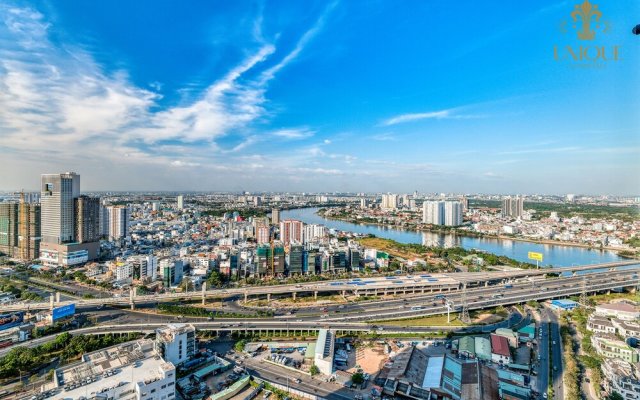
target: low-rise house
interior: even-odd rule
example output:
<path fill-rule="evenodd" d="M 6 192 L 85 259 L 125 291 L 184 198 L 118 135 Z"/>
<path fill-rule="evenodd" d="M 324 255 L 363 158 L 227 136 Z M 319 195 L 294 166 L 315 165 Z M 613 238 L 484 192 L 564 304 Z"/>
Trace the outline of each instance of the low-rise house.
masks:
<path fill-rule="evenodd" d="M 588 319 L 586 326 L 588 330 L 597 334 L 616 334 L 616 329 L 612 322 L 607 318 L 599 315 L 591 314 Z"/>
<path fill-rule="evenodd" d="M 616 392 L 621 395 L 623 399 L 636 399 L 640 398 L 640 382 L 637 371 L 631 363 L 618 359 L 612 358 L 610 359 L 605 359 L 602 365 L 602 371 L 605 379 L 603 383 L 606 391 L 609 394 Z"/>
<path fill-rule="evenodd" d="M 512 359 L 508 339 L 504 336 L 497 335 L 492 333 L 490 337 L 491 343 L 491 358 L 493 362 L 507 364 L 511 363 Z"/>
<path fill-rule="evenodd" d="M 603 304 L 595 306 L 595 314 L 608 317 L 612 317 L 627 321 L 636 320 L 640 318 L 640 313 L 637 308 L 633 305 L 629 303 L 625 302 L 619 302 L 615 303 Z"/>
<path fill-rule="evenodd" d="M 616 358 L 624 360 L 628 362 L 635 363 L 639 362 L 639 355 L 637 350 L 631 347 L 626 343 L 618 339 L 614 336 L 608 336 L 606 337 L 593 335 L 591 339 L 592 344 L 598 354 L 608 358 Z"/>

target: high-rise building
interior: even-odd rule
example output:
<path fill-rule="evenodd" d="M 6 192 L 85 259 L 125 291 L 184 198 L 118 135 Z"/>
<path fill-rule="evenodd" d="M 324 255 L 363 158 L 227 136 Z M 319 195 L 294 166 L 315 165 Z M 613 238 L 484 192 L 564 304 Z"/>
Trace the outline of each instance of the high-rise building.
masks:
<path fill-rule="evenodd" d="M 280 210 L 275 208 L 273 208 L 271 214 L 271 222 L 272 224 L 277 225 L 280 223 Z"/>
<path fill-rule="evenodd" d="M 177 208 L 181 210 L 184 209 L 184 199 L 183 195 L 179 195 L 178 197 L 177 195 Z"/>
<path fill-rule="evenodd" d="M 280 240 L 286 245 L 287 245 L 293 242 L 298 243 L 302 243 L 303 239 L 304 225 L 302 221 L 294 220 L 284 220 L 280 222 Z"/>
<path fill-rule="evenodd" d="M 502 206 L 502 216 L 507 217 L 518 218 L 523 216 L 524 210 L 524 198 L 517 196 L 515 197 L 508 197 L 503 199 Z"/>
<path fill-rule="evenodd" d="M 466 196 L 462 196 L 460 199 L 460 201 L 462 205 L 462 212 L 464 213 L 468 211 L 469 207 L 469 200 Z"/>
<path fill-rule="evenodd" d="M 258 207 L 262 205 L 262 200 L 260 196 L 254 196 L 253 200 L 254 206 Z"/>
<path fill-rule="evenodd" d="M 18 225 L 19 205 L 16 203 L 0 203 L 0 253 L 3 253 L 11 257 L 14 257 L 17 251 L 19 232 Z"/>
<path fill-rule="evenodd" d="M 0 252 L 10 256 L 26 261 L 35 259 L 39 257 L 40 229 L 40 205 L 27 203 L 22 197 L 20 203 L 0 203 Z"/>
<path fill-rule="evenodd" d="M 75 223 L 74 200 L 80 196 L 80 176 L 72 172 L 60 174 L 46 174 L 42 175 L 41 195 L 42 243 L 61 244 L 75 241 Z"/>
<path fill-rule="evenodd" d="M 41 178 L 41 227 L 42 239 L 40 245 L 40 258 L 45 266 L 67 266 L 80 264 L 97 258 L 101 244 L 96 238 L 99 234 L 99 202 L 96 210 L 96 200 L 80 200 L 80 175 L 70 172 L 61 174 L 43 174 Z M 81 211 L 78 215 L 78 206 Z"/>
<path fill-rule="evenodd" d="M 382 194 L 381 208 L 387 210 L 393 210 L 397 209 L 398 205 L 398 195 L 396 194 Z"/>
<path fill-rule="evenodd" d="M 264 244 L 269 243 L 270 239 L 270 227 L 265 225 L 258 225 L 256 229 L 256 235 L 257 243 L 260 244 Z"/>
<path fill-rule="evenodd" d="M 125 238 L 129 236 L 129 227 L 130 211 L 127 206 L 120 205 L 116 206 L 108 206 L 103 208 L 101 219 L 102 217 L 101 225 L 103 228 L 102 234 L 107 237 L 111 241 L 116 241 Z"/>
<path fill-rule="evenodd" d="M 303 241 L 306 244 L 315 241 L 315 240 L 324 238 L 328 236 L 328 232 L 327 228 L 323 225 L 317 224 L 309 224 L 304 226 Z"/>
<path fill-rule="evenodd" d="M 443 225 L 445 222 L 445 209 L 444 202 L 440 201 L 425 201 L 423 204 L 423 223 L 437 225 Z"/>
<path fill-rule="evenodd" d="M 362 198 L 361 200 L 360 198 L 360 208 L 367 208 L 368 204 L 368 202 L 366 198 Z"/>
<path fill-rule="evenodd" d="M 463 218 L 462 217 L 462 204 L 457 201 L 444 201 L 444 225 L 449 226 L 457 226 L 462 225 Z"/>
<path fill-rule="evenodd" d="M 18 256 L 21 260 L 28 261 L 36 259 L 40 256 L 41 226 L 41 208 L 40 204 L 26 202 L 25 199 L 21 199 L 19 211 L 19 236 L 18 240 L 20 252 Z"/>
<path fill-rule="evenodd" d="M 95 242 L 99 241 L 101 236 L 100 227 L 100 199 L 98 198 L 88 197 L 84 195 L 74 199 L 75 218 L 74 222 L 75 228 L 75 241 L 79 243 Z"/>
<path fill-rule="evenodd" d="M 286 256 L 287 265 L 287 269 L 289 274 L 301 274 L 303 271 L 303 259 L 304 247 L 299 244 L 292 244 L 289 248 L 288 254 Z"/>

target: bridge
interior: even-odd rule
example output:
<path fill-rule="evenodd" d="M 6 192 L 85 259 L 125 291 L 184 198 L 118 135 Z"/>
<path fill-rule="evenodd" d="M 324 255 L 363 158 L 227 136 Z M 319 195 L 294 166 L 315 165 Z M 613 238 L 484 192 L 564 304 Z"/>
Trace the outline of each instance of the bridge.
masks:
<path fill-rule="evenodd" d="M 557 268 L 523 269 L 504 271 L 453 273 L 419 273 L 409 275 L 314 282 L 310 283 L 244 287 L 224 289 L 208 289 L 204 283 L 201 291 L 182 293 L 173 293 L 146 295 L 136 295 L 134 289 L 130 289 L 129 296 L 93 299 L 81 299 L 70 301 L 60 301 L 59 293 L 51 297 L 49 302 L 32 302 L 4 305 L 2 310 L 8 312 L 52 309 L 64 305 L 75 303 L 77 308 L 103 306 L 101 305 L 129 306 L 133 309 L 136 304 L 148 304 L 176 300 L 201 300 L 204 305 L 207 298 L 225 298 L 235 296 L 243 296 L 246 302 L 250 296 L 266 296 L 267 300 L 271 300 L 272 295 L 289 295 L 293 297 L 304 294 L 317 297 L 319 293 L 335 293 L 361 295 L 385 295 L 438 293 L 456 291 L 466 287 L 486 286 L 497 283 L 513 282 L 518 279 L 527 279 L 551 274 L 570 275 L 574 276 L 582 272 L 586 274 L 601 271 L 614 271 L 640 264 L 639 260 L 626 260 L 606 263 Z"/>

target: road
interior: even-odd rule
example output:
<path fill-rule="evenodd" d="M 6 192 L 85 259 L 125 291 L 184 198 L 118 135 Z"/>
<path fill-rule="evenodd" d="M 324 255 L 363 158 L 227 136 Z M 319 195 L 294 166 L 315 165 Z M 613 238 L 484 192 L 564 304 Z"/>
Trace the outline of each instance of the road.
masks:
<path fill-rule="evenodd" d="M 538 364 L 538 373 L 537 377 L 538 385 L 538 391 L 541 395 L 546 392 L 547 392 L 549 383 L 549 338 L 549 320 L 546 314 L 547 310 L 543 308 L 540 314 L 540 320 L 538 326 L 538 330 L 539 334 L 537 342 L 538 342 L 538 353 L 540 357 Z"/>
<path fill-rule="evenodd" d="M 261 362 L 252 358 L 243 359 L 243 366 L 254 376 L 276 383 L 280 384 L 312 394 L 322 397 L 329 400 L 352 400 L 355 394 L 350 390 L 330 382 L 324 382 L 318 379 L 313 378 L 306 374 L 289 372 L 284 375 L 281 367 L 265 362 Z M 295 382 L 296 378 L 300 379 L 300 383 Z"/>
<path fill-rule="evenodd" d="M 495 271 L 440 274 L 417 274 L 413 276 L 399 276 L 332 281 L 326 281 L 302 284 L 289 284 L 269 286 L 258 286 L 223 289 L 214 289 L 205 291 L 204 295 L 210 297 L 226 297 L 235 295 L 250 296 L 281 294 L 311 293 L 318 292 L 326 293 L 347 292 L 369 295 L 387 293 L 405 294 L 418 293 L 429 291 L 444 291 L 457 290 L 466 285 L 477 285 L 514 279 L 544 275 L 550 273 L 566 273 L 584 271 L 595 271 L 628 267 L 639 264 L 637 260 L 631 260 L 600 264 L 549 269 L 529 269 L 501 272 Z M 189 293 L 169 293 L 158 295 L 151 295 L 133 296 L 132 300 L 136 303 L 154 302 L 187 299 L 198 299 L 203 296 L 203 292 L 198 291 Z M 128 296 L 99 299 L 83 299 L 75 301 L 77 307 L 88 307 L 103 304 L 114 304 L 127 305 L 132 299 Z M 47 302 L 11 305 L 6 306 L 6 311 L 13 311 L 26 310 L 27 306 L 31 309 L 48 309 L 51 305 Z"/>
<path fill-rule="evenodd" d="M 552 370 L 552 382 L 554 393 L 554 398 L 560 400 L 564 400 L 563 368 L 562 347 L 562 343 L 557 315 L 551 310 L 547 308 L 546 312 L 549 319 L 550 334 L 551 344 L 550 342 L 552 356 L 551 360 Z"/>

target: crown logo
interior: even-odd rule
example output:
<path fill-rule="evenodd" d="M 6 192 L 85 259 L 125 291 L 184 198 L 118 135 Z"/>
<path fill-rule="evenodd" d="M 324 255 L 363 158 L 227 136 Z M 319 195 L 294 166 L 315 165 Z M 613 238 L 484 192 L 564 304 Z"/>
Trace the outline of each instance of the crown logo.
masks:
<path fill-rule="evenodd" d="M 602 15 L 602 13 L 594 3 L 593 5 L 587 0 L 586 0 L 581 4 L 575 5 L 575 10 L 570 14 L 575 24 L 577 23 L 579 17 L 582 23 L 581 28 L 577 33 L 580 40 L 594 40 L 596 31 L 591 29 L 592 21 L 595 22 L 596 27 Z"/>

